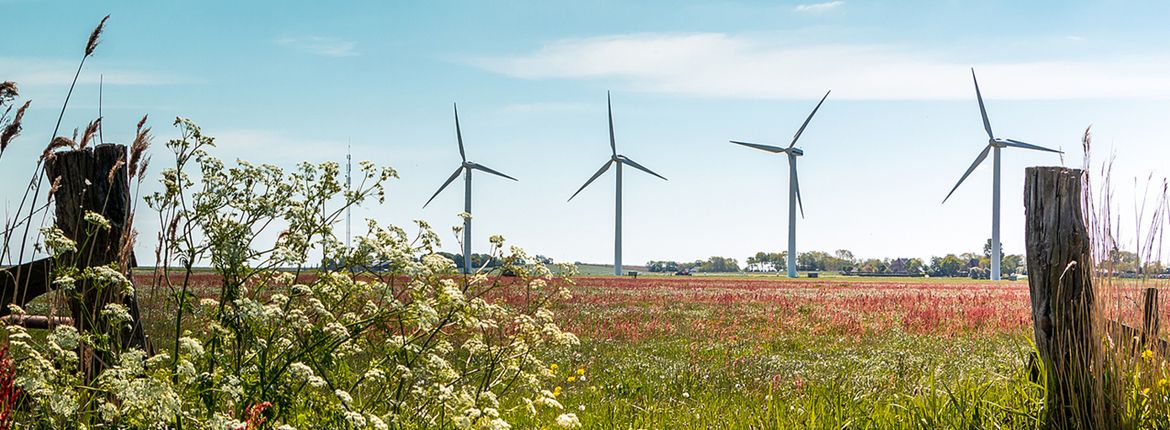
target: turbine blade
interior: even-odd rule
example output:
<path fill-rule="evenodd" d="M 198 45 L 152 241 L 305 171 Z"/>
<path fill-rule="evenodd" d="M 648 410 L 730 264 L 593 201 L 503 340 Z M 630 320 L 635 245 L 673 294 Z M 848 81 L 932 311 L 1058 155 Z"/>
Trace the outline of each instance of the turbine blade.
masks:
<path fill-rule="evenodd" d="M 607 90 L 608 121 L 609 119 L 609 134 L 611 147 L 611 151 L 612 155 L 616 155 L 616 146 L 614 128 L 612 110 L 612 104 L 610 94 Z"/>
<path fill-rule="evenodd" d="M 646 168 L 635 162 L 635 161 L 624 156 L 619 156 L 619 159 L 623 162 L 627 163 L 633 167 L 660 178 L 660 179 L 667 180 L 666 178 Z"/>
<path fill-rule="evenodd" d="M 455 117 L 455 123 L 457 130 L 457 139 L 460 153 L 462 161 L 467 162 L 466 158 L 465 151 L 462 138 L 460 125 L 459 121 L 457 108 L 457 104 L 454 105 Z"/>
<path fill-rule="evenodd" d="M 442 185 L 423 206 L 425 208 L 432 201 L 449 185 L 455 180 L 462 171 L 465 168 L 461 165 Z"/>
<path fill-rule="evenodd" d="M 788 148 L 790 149 L 794 147 L 797 141 L 813 117 L 821 105 L 827 97 L 831 91 L 830 89 L 823 97 L 818 104 L 810 114 L 806 120 L 795 135 L 793 139 Z"/>
<path fill-rule="evenodd" d="M 759 144 L 737 141 L 729 141 L 732 143 L 741 145 L 769 152 L 776 153 L 785 153 L 788 151 L 787 149 L 774 146 Z"/>
<path fill-rule="evenodd" d="M 975 74 L 973 67 L 971 70 L 980 109 L 984 126 L 989 139 L 994 139 L 993 133 L 980 91 Z"/>
<path fill-rule="evenodd" d="M 962 177 L 959 180 L 943 201 L 943 204 L 947 200 L 971 173 L 978 167 L 981 162 L 985 160 L 992 147 L 989 143 L 985 148 L 978 156 Z"/>
<path fill-rule="evenodd" d="M 1056 150 L 1035 145 L 1011 139 L 1005 139 L 1000 142 L 1009 147 L 1014 147 L 1026 149 L 1030 149 L 1048 152 L 1059 153 L 1063 153 L 1062 151 Z"/>
<path fill-rule="evenodd" d="M 497 171 L 480 164 L 476 163 L 471 163 L 471 168 L 483 171 L 492 174 L 516 181 L 519 181 L 515 178 Z"/>
<path fill-rule="evenodd" d="M 796 196 L 802 219 L 804 218 L 803 206 L 801 196 L 799 184 L 798 174 L 794 170 L 793 179 L 793 185 L 795 189 Z"/>
<path fill-rule="evenodd" d="M 609 160 L 579 189 L 568 199 L 570 201 L 578 194 L 590 184 L 600 176 L 607 171 L 610 166 L 613 162 L 613 160 Z"/>

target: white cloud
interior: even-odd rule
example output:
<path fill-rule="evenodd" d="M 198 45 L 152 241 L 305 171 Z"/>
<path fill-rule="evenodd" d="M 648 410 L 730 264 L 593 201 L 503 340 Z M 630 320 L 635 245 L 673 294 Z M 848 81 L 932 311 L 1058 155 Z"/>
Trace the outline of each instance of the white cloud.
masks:
<path fill-rule="evenodd" d="M 275 41 L 278 45 L 288 47 L 316 55 L 332 57 L 348 57 L 360 55 L 356 48 L 356 42 L 331 37 L 309 36 L 297 37 L 280 38 Z"/>
<path fill-rule="evenodd" d="M 839 0 L 812 4 L 802 4 L 795 6 L 793 10 L 797 12 L 805 12 L 816 13 L 823 12 L 841 7 L 846 2 Z"/>
<path fill-rule="evenodd" d="M 1044 60 L 969 64 L 921 50 L 912 50 L 901 46 L 870 44 L 832 44 L 792 46 L 770 37 L 716 33 L 676 34 L 651 33 L 618 35 L 554 41 L 533 52 L 518 55 L 475 59 L 469 63 L 490 71 L 523 79 L 582 79 L 605 80 L 631 90 L 696 96 L 765 99 L 806 99 L 820 96 L 827 89 L 832 89 L 835 98 L 882 100 L 967 99 L 972 91 L 969 68 L 974 66 L 979 74 L 985 95 L 1002 99 L 1170 98 L 1170 56 L 1163 54 L 1083 60 Z"/>
<path fill-rule="evenodd" d="M 68 60 L 0 57 L 0 69 L 5 71 L 4 79 L 14 81 L 23 86 L 69 85 L 73 80 L 77 67 L 77 60 Z M 97 63 L 87 62 L 87 67 L 78 78 L 78 84 L 97 84 L 101 78 L 105 85 L 167 85 L 193 82 L 189 79 L 174 75 L 124 68 Z"/>

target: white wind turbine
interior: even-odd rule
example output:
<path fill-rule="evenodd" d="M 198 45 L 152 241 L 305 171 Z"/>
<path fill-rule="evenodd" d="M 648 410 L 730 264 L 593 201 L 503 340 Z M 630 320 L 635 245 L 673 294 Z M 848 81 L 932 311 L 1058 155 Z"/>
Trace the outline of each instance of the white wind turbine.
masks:
<path fill-rule="evenodd" d="M 472 211 L 471 206 L 471 190 L 472 170 L 478 170 L 516 181 L 517 179 L 482 165 L 467 160 L 463 143 L 456 104 L 454 107 L 457 136 L 457 140 L 462 163 L 427 202 L 424 208 L 463 172 L 465 181 L 464 212 L 470 215 Z M 463 237 L 463 262 L 462 269 L 463 273 L 470 273 L 471 261 L 471 217 L 464 217 Z"/>
<path fill-rule="evenodd" d="M 819 108 L 831 91 L 828 91 L 822 98 L 796 133 L 789 146 L 785 148 L 761 144 L 736 141 L 729 142 L 773 153 L 783 153 L 788 156 L 789 166 L 789 212 L 787 264 L 787 276 L 793 278 L 797 277 L 796 268 L 796 210 L 799 205 L 802 219 L 804 216 L 802 202 L 800 196 L 799 184 L 796 167 L 797 157 L 804 155 L 803 150 L 795 147 L 797 141 Z"/>
<path fill-rule="evenodd" d="M 1000 204 L 1001 164 L 1000 149 L 1010 147 L 1058 153 L 1063 152 L 1011 139 L 996 138 L 992 130 L 973 68 L 972 69 L 972 76 L 985 130 L 989 139 L 987 145 L 944 199 L 943 204 L 963 182 L 986 158 L 989 152 L 993 152 L 993 180 L 991 265 L 990 280 L 1000 280 L 1001 276 L 1000 223 Z"/>
<path fill-rule="evenodd" d="M 608 170 L 611 165 L 616 165 L 615 243 L 614 260 L 614 273 L 617 277 L 622 275 L 622 226 L 622 165 L 627 164 L 666 181 L 666 178 L 644 167 L 627 157 L 616 152 L 616 147 L 613 122 L 612 107 L 609 94 L 607 91 L 607 100 L 609 119 L 609 131 L 611 150 L 611 158 L 579 189 L 569 198 L 569 202 L 591 183 Z"/>

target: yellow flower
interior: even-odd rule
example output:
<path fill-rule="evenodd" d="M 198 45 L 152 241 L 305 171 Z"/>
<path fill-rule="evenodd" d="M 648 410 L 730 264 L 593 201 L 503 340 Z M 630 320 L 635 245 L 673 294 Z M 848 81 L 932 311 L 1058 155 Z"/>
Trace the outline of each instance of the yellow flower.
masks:
<path fill-rule="evenodd" d="M 1167 379 L 1163 378 L 1158 381 L 1158 384 L 1159 388 L 1166 388 L 1168 384 L 1170 384 Z"/>
<path fill-rule="evenodd" d="M 1142 395 L 1144 396 L 1148 396 L 1150 389 L 1151 388 L 1146 388 L 1142 390 Z"/>
<path fill-rule="evenodd" d="M 1150 349 L 1146 349 L 1146 350 L 1142 352 L 1141 357 L 1146 360 L 1150 360 L 1154 357 L 1154 353 Z"/>
<path fill-rule="evenodd" d="M 575 381 L 576 379 L 577 378 L 573 376 L 569 376 L 567 379 L 567 382 L 571 383 Z"/>
<path fill-rule="evenodd" d="M 562 387 L 558 386 L 556 386 L 552 392 L 554 397 L 557 397 L 562 391 Z"/>
<path fill-rule="evenodd" d="M 585 371 L 586 370 L 582 367 L 577 369 L 577 375 L 584 375 Z"/>
<path fill-rule="evenodd" d="M 558 365 L 556 363 L 552 363 L 549 367 L 550 370 L 555 373 L 558 369 Z"/>

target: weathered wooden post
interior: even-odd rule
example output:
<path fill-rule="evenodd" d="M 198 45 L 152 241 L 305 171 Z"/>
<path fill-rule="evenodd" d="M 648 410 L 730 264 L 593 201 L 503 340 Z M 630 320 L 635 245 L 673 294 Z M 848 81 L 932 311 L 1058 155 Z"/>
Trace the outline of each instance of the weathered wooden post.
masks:
<path fill-rule="evenodd" d="M 1082 209 L 1082 170 L 1057 167 L 1032 167 L 1026 169 L 1025 193 L 1027 265 L 1036 344 L 1040 357 L 1047 371 L 1047 427 L 1057 429 L 1104 429 L 1111 416 L 1104 398 L 1101 340 L 1095 320 L 1092 259 L 1089 234 Z"/>
<path fill-rule="evenodd" d="M 103 144 L 95 147 L 54 153 L 46 159 L 45 172 L 48 180 L 53 186 L 56 225 L 66 237 L 76 242 L 77 251 L 60 259 L 76 265 L 78 270 L 115 263 L 129 277 L 132 257 L 128 245 L 131 235 L 131 202 L 126 164 L 127 150 L 125 145 Z M 111 288 L 99 288 L 82 277 L 77 282 L 69 303 L 73 324 L 81 331 L 109 334 L 123 347 L 148 348 L 140 321 L 136 297 Z M 8 313 L 7 304 L 14 303 L 21 306 L 54 288 L 50 275 L 56 262 L 49 257 L 6 269 L 0 273 L 0 299 L 4 300 L 0 316 Z M 108 303 L 121 303 L 128 308 L 132 318 L 130 329 L 111 327 L 102 311 Z M 82 351 L 84 356 L 82 364 L 87 376 L 92 377 L 101 369 L 103 358 L 90 351 Z M 100 213 L 110 224 L 110 229 L 95 229 L 84 219 L 87 212 Z"/>
<path fill-rule="evenodd" d="M 1158 289 L 1151 287 L 1145 290 L 1144 298 L 1143 317 L 1143 322 L 1141 336 L 1141 343 L 1144 348 L 1153 348 L 1157 346 L 1155 340 L 1159 339 L 1159 325 L 1160 319 L 1159 312 Z"/>

